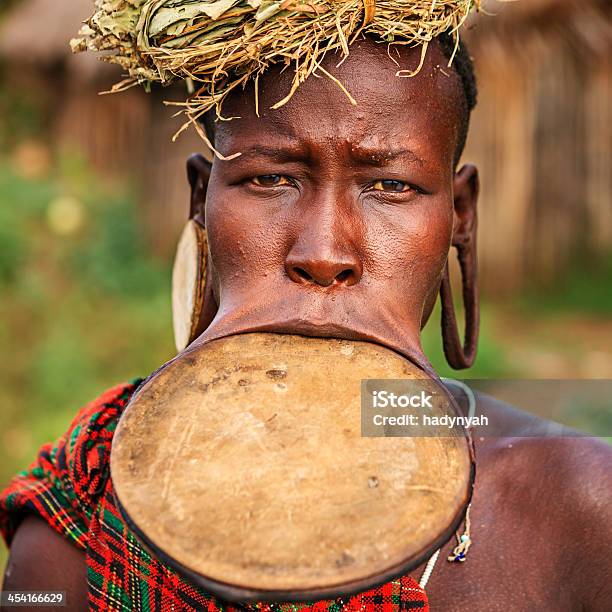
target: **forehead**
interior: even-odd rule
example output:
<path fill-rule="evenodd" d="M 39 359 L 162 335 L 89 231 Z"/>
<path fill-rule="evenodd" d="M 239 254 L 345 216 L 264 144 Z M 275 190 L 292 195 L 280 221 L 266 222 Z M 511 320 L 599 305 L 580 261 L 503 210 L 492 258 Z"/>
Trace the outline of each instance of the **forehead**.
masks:
<path fill-rule="evenodd" d="M 390 46 L 367 39 L 354 42 L 347 59 L 336 53 L 329 53 L 322 63 L 323 68 L 337 79 L 356 101 L 354 106 L 337 83 L 320 71 L 306 80 L 283 107 L 274 110 L 269 108 L 286 96 L 292 86 L 293 70 L 274 68 L 259 79 L 257 90 L 259 117 L 256 113 L 254 84 L 228 97 L 223 107 L 223 116 L 240 118 L 216 123 L 215 145 L 226 155 L 247 148 L 286 146 L 305 149 L 315 157 L 340 146 L 361 157 L 371 156 L 375 164 L 377 156 L 408 149 L 414 153 L 415 160 L 430 164 L 443 164 L 452 167 L 464 102 L 460 80 L 436 44 L 430 45 L 422 68 L 415 77 L 397 76 L 398 70 L 413 70 L 419 65 L 421 49 L 402 46 Z"/>

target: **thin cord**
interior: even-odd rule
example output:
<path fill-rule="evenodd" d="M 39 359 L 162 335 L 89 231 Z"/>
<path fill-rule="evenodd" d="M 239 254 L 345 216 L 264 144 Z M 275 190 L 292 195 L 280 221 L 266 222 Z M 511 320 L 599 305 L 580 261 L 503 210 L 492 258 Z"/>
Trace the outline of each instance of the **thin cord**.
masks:
<path fill-rule="evenodd" d="M 427 563 L 419 582 L 419 586 L 424 589 L 428 582 L 432 573 L 440 553 L 440 549 L 438 549 L 430 558 Z"/>
<path fill-rule="evenodd" d="M 470 519 L 470 515 L 471 503 L 466 512 L 464 533 L 460 536 L 456 532 L 457 544 L 448 559 L 449 562 L 465 562 L 468 551 L 473 542 L 472 541 L 470 535 L 470 530 L 471 524 Z"/>
<path fill-rule="evenodd" d="M 475 416 L 476 406 L 476 401 L 474 393 L 468 385 L 461 381 L 455 379 L 449 378 L 442 378 L 442 381 L 447 384 L 454 385 L 460 388 L 464 393 L 467 399 L 468 403 L 468 415 L 467 415 L 470 420 Z"/>
<path fill-rule="evenodd" d="M 470 535 L 471 523 L 470 518 L 471 502 L 466 511 L 464 529 L 463 534 L 456 533 L 457 544 L 450 555 L 447 559 L 450 562 L 466 562 L 468 551 L 473 542 Z M 476 400 L 473 390 L 464 382 L 449 378 L 441 379 L 447 384 L 454 385 L 462 390 L 466 397 L 468 402 L 468 418 L 470 422 L 475 415 L 476 405 Z"/>

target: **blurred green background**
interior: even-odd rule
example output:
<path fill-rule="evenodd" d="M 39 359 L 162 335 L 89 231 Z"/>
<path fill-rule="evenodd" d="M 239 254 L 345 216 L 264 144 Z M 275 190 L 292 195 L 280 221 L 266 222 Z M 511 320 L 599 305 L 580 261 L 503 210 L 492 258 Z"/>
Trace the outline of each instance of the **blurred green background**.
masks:
<path fill-rule="evenodd" d="M 170 273 L 172 250 L 188 206 L 183 162 L 187 153 L 203 146 L 189 135 L 173 148 L 169 139 L 178 125 L 160 102 L 176 95 L 175 89 L 146 95 L 136 89 L 119 96 L 98 97 L 119 75 L 86 58 L 68 58 L 66 42 L 91 9 L 91 0 L 13 1 L 0 7 L 0 390 L 0 487 L 33 459 L 39 446 L 64 432 L 78 408 L 110 386 L 149 373 L 174 355 L 170 306 Z M 471 41 L 482 78 L 480 106 L 474 119 L 467 155 L 484 169 L 481 226 L 484 291 L 480 348 L 476 365 L 465 376 L 523 378 L 612 378 L 612 222 L 610 218 L 610 109 L 612 105 L 611 54 L 600 49 L 597 61 L 581 47 L 580 57 L 558 32 L 571 31 L 571 13 L 565 25 L 525 13 L 509 14 L 504 27 Z M 460 376 L 447 367 L 441 351 L 438 311 L 424 331 L 424 347 L 441 376 Z M 603 436 L 612 431 L 612 413 L 604 410 L 573 415 L 571 425 Z M 555 37 L 546 38 L 549 23 L 555 27 Z M 7 557 L 0 544 L 0 569 Z M 32 22 L 32 6 L 40 19 Z"/>

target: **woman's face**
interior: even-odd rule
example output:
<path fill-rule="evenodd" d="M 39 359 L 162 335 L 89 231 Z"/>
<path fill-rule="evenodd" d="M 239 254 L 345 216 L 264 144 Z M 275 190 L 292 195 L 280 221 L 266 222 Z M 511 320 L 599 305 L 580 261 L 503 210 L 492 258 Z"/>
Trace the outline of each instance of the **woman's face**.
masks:
<path fill-rule="evenodd" d="M 336 77 L 357 101 L 355 106 L 328 76 L 310 77 L 287 104 L 275 111 L 269 108 L 285 96 L 290 87 L 291 71 L 272 73 L 259 80 L 259 118 L 256 114 L 252 89 L 231 97 L 223 107 L 224 115 L 241 118 L 216 124 L 215 146 L 223 155 L 242 154 L 230 161 L 214 160 L 206 192 L 204 214 L 210 249 L 210 267 L 218 312 L 200 341 L 239 331 L 269 330 L 310 335 L 368 339 L 390 346 L 423 366 L 425 362 L 418 335 L 433 307 L 453 236 L 472 230 L 477 182 L 474 169 L 469 166 L 456 175 L 454 165 L 463 101 L 460 81 L 435 44 L 431 46 L 422 70 L 413 78 L 396 77 L 396 70 L 416 67 L 421 51 L 393 48 L 388 56 L 386 45 L 365 41 L 353 45 L 349 57 L 337 67 L 339 56 L 330 55 L 322 66 Z"/>

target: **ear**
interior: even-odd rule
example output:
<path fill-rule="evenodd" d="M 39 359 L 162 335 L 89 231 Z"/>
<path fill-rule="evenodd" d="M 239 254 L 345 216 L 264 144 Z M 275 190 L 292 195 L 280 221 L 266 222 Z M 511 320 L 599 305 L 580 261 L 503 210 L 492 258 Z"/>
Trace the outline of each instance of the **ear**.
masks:
<path fill-rule="evenodd" d="M 466 245 L 475 240 L 477 224 L 477 203 L 479 191 L 479 185 L 478 170 L 474 165 L 466 164 L 455 174 L 453 186 L 454 198 L 454 217 L 452 246 Z"/>
<path fill-rule="evenodd" d="M 187 175 L 191 190 L 189 219 L 193 219 L 205 228 L 205 208 L 206 194 L 212 166 L 201 154 L 192 154 L 187 161 Z"/>

